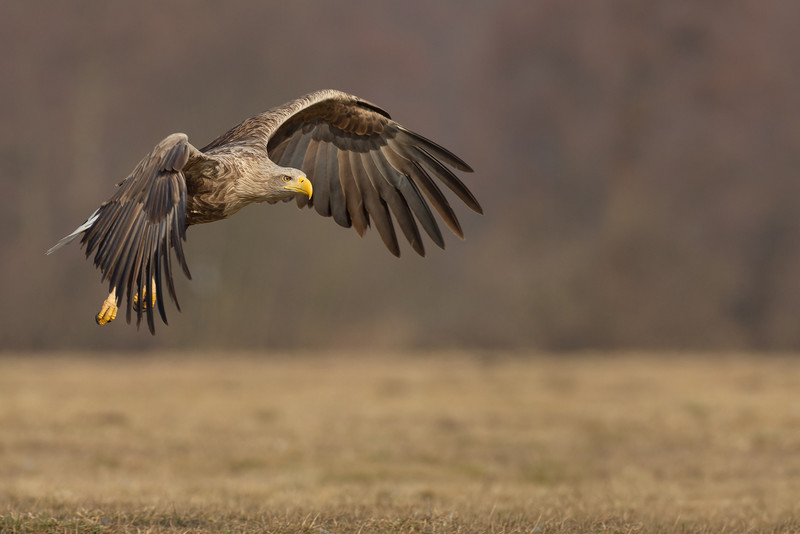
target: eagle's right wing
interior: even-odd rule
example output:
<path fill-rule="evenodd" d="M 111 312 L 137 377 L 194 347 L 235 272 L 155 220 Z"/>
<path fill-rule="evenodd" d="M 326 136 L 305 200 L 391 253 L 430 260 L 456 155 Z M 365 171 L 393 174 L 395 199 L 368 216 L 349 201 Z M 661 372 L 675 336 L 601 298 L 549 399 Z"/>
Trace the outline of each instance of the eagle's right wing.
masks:
<path fill-rule="evenodd" d="M 101 270 L 103 280 L 109 282 L 109 292 L 116 287 L 117 303 L 126 302 L 126 320 L 130 322 L 135 299 L 140 303 L 152 303 L 151 280 L 154 281 L 155 295 L 161 319 L 167 323 L 163 300 L 163 289 L 165 282 L 170 296 L 180 311 L 173 282 L 171 254 L 172 250 L 186 276 L 191 278 L 181 244 L 185 240 L 187 187 L 183 170 L 190 157 L 204 157 L 201 153 L 189 143 L 186 134 L 178 133 L 169 136 L 158 144 L 147 156 L 140 161 L 134 170 L 119 186 L 112 197 L 101 205 L 86 222 L 48 251 L 48 255 L 82 234 L 81 244 L 86 247 L 86 257 L 94 256 L 94 264 Z M 152 305 L 140 305 L 136 307 L 137 327 L 145 314 L 149 329 L 154 334 L 154 314 Z"/>

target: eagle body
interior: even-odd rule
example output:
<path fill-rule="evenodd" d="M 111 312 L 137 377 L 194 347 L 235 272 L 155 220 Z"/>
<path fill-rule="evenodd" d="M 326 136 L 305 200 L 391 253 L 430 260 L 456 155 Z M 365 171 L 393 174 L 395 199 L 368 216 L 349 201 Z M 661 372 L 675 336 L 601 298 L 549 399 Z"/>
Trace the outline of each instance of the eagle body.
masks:
<path fill-rule="evenodd" d="M 184 168 L 187 195 L 186 216 L 186 225 L 214 222 L 229 217 L 250 203 L 268 200 L 258 186 L 257 177 L 264 172 L 261 165 L 263 158 L 249 150 L 223 151 L 215 155 L 207 154 L 199 155 L 189 160 Z"/>
<path fill-rule="evenodd" d="M 154 308 L 166 324 L 163 294 L 166 290 L 179 309 L 172 276 L 173 256 L 187 277 L 191 278 L 182 249 L 187 226 L 226 219 L 251 203 L 297 200 L 298 208 L 308 207 L 346 227 L 352 227 L 361 235 L 373 224 L 391 254 L 400 255 L 395 223 L 415 252 L 425 256 L 420 227 L 438 247 L 444 248 L 444 241 L 433 212 L 459 237 L 463 237 L 459 221 L 437 182 L 445 185 L 474 212 L 483 213 L 478 201 L 450 168 L 470 173 L 472 169 L 462 160 L 439 145 L 395 123 L 386 111 L 356 96 L 330 89 L 312 93 L 242 121 L 207 145 L 197 150 L 181 132 L 167 136 L 144 157 L 110 197 L 80 226 L 49 250 L 49 254 L 80 236 L 82 246 L 100 270 L 110 292 L 97 319 L 100 325 L 116 318 L 117 307 L 125 304 L 128 323 L 135 312 L 138 326 L 145 317 L 150 331 L 154 333 Z"/>

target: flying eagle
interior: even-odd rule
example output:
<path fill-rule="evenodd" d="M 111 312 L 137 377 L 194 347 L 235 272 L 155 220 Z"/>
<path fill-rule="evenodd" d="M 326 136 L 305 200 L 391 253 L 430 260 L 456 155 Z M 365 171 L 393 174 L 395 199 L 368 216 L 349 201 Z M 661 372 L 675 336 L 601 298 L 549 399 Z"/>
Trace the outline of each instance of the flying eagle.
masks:
<path fill-rule="evenodd" d="M 138 327 L 145 316 L 150 332 L 154 333 L 154 306 L 167 324 L 163 295 L 164 287 L 180 311 L 173 280 L 172 252 L 186 276 L 191 279 L 182 246 L 187 226 L 225 219 L 251 203 L 288 201 L 295 197 L 299 208 L 308 206 L 344 227 L 354 227 L 360 236 L 373 223 L 390 253 L 400 256 L 392 216 L 413 249 L 423 257 L 425 252 L 417 222 L 437 246 L 444 248 L 443 238 L 430 205 L 455 234 L 463 238 L 461 226 L 434 177 L 448 187 L 473 211 L 483 213 L 478 201 L 449 167 L 472 173 L 471 167 L 448 150 L 393 121 L 385 110 L 355 96 L 331 89 L 312 93 L 247 119 L 199 150 L 189 143 L 186 134 L 176 132 L 157 144 L 88 220 L 46 252 L 51 253 L 80 236 L 88 259 L 91 255 L 110 291 L 95 319 L 101 325 L 114 320 L 124 299 L 128 324 L 134 310 Z"/>

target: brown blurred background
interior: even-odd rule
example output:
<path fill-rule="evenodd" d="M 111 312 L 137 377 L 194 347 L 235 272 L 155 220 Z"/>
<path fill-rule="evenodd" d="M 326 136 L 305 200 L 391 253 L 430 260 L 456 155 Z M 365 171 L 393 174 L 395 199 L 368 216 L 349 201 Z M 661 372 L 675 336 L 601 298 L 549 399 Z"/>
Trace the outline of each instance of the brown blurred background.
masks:
<path fill-rule="evenodd" d="M 294 2 L 52 2 L 0 0 L 0 255 L 1 349 L 354 347 L 415 349 L 451 347 L 574 349 L 800 349 L 800 68 L 800 4 L 794 0 L 756 1 L 567 2 L 560 0 L 506 1 Z M 177 284 L 184 313 L 171 309 L 169 327 L 160 326 L 155 338 L 119 321 L 101 329 L 92 321 L 106 289 L 76 243 L 48 258 L 43 251 L 82 222 L 160 139 L 180 130 L 200 147 L 244 118 L 321 87 L 347 90 L 385 107 L 400 123 L 436 140 L 467 160 L 477 172 L 463 177 L 485 206 L 483 218 L 458 205 L 467 240 L 448 236 L 444 253 L 428 242 L 428 258 L 418 259 L 407 246 L 400 260 L 387 253 L 374 230 L 364 237 L 293 205 L 252 206 L 228 221 L 189 229 L 186 252 L 194 280 Z"/>

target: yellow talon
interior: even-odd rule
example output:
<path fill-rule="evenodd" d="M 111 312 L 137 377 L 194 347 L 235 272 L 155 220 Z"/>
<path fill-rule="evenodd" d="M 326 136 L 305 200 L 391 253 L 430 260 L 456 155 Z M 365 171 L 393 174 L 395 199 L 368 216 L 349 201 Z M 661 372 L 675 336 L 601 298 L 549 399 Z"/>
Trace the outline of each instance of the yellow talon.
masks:
<path fill-rule="evenodd" d="M 114 288 L 102 305 L 100 311 L 95 318 L 98 325 L 103 325 L 112 321 L 116 318 L 118 311 L 118 307 L 116 301 L 116 288 Z"/>
<path fill-rule="evenodd" d="M 118 311 L 116 292 L 116 288 L 113 288 L 111 292 L 103 303 L 99 312 L 95 318 L 98 325 L 103 325 L 112 321 L 117 317 Z M 156 301 L 156 292 L 155 281 L 151 280 L 151 291 L 152 299 L 145 299 L 145 309 L 148 307 L 147 300 L 151 301 L 150 306 L 155 307 Z M 132 299 L 134 306 L 138 306 L 138 295 L 134 294 Z M 144 294 L 146 295 L 148 291 L 144 290 Z"/>
<path fill-rule="evenodd" d="M 156 302 L 155 289 L 155 283 L 153 280 L 151 284 L 152 288 L 151 294 L 152 294 L 150 306 L 155 307 Z M 134 309 L 138 309 L 138 294 L 133 294 L 133 301 Z M 143 309 L 147 309 L 148 305 L 146 300 Z M 145 288 L 142 293 L 146 296 L 147 295 L 147 291 Z"/>

